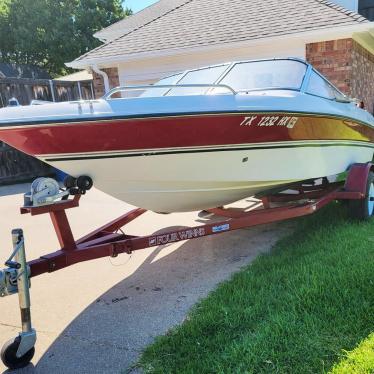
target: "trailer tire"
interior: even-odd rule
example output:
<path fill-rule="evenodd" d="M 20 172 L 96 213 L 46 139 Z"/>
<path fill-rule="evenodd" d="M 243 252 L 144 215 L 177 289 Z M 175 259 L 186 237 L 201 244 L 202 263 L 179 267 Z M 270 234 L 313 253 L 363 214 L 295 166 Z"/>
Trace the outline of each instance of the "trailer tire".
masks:
<path fill-rule="evenodd" d="M 22 356 L 17 358 L 16 354 L 20 343 L 20 337 L 18 336 L 15 338 L 11 339 L 4 344 L 1 350 L 1 359 L 5 366 L 12 370 L 23 368 L 29 364 L 33 357 L 35 352 L 35 348 L 33 347 Z"/>
<path fill-rule="evenodd" d="M 350 216 L 355 219 L 362 220 L 369 220 L 373 216 L 374 210 L 374 173 L 370 172 L 367 179 L 366 194 L 365 198 L 357 200 L 349 200 L 348 204 L 348 208 Z"/>

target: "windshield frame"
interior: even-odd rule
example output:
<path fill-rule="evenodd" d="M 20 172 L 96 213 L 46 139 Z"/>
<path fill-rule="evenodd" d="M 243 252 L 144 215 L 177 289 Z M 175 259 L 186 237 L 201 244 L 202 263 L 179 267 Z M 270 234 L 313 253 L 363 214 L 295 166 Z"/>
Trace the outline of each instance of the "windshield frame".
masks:
<path fill-rule="evenodd" d="M 294 61 L 303 64 L 306 68 L 300 85 L 298 88 L 292 87 L 266 87 L 234 90 L 230 85 L 228 85 L 236 94 L 260 91 L 266 91 L 287 90 L 307 94 L 313 96 L 317 96 L 307 92 L 312 73 L 315 72 L 323 79 L 337 92 L 339 97 L 331 98 L 323 97 L 323 99 L 342 102 L 350 102 L 353 100 L 343 93 L 323 75 L 319 72 L 309 63 L 301 58 L 293 57 L 285 57 L 283 58 L 269 58 L 246 60 L 242 60 L 230 62 L 224 62 L 173 73 L 160 79 L 160 80 L 150 85 L 156 88 L 159 82 L 165 79 L 175 76 L 180 76 L 173 82 L 173 86 L 166 90 L 160 97 L 168 95 L 171 91 L 179 86 L 182 88 L 184 84 L 179 84 L 189 73 L 206 69 L 223 66 L 227 66 L 212 84 L 212 86 L 222 84 L 224 80 L 235 67 L 237 65 L 247 63 L 252 63 L 278 61 Z M 206 89 L 204 93 L 198 95 L 202 95 L 221 94 L 214 91 L 218 88 L 212 87 Z M 181 96 L 188 96 L 190 95 L 185 95 L 181 94 Z"/>
<path fill-rule="evenodd" d="M 344 103 L 350 103 L 354 102 L 354 100 L 337 88 L 334 84 L 310 64 L 309 63 L 308 68 L 308 69 L 306 73 L 304 82 L 302 88 L 301 92 L 311 96 L 313 96 L 321 98 L 332 101 Z M 335 97 L 334 98 L 330 98 L 323 96 L 307 92 L 311 78 L 313 72 L 314 73 L 316 74 L 332 87 L 332 89 L 338 93 L 342 97 L 340 98 L 335 95 Z"/>
<path fill-rule="evenodd" d="M 303 88 L 305 87 L 305 83 L 307 78 L 308 72 L 311 66 L 310 64 L 303 60 L 298 58 L 294 58 L 290 57 L 291 58 L 270 58 L 251 60 L 236 61 L 232 63 L 230 67 L 224 74 L 217 83 L 221 83 L 230 72 L 234 69 L 236 65 L 247 63 L 253 63 L 273 61 L 293 61 L 304 64 L 306 68 L 305 72 L 300 85 L 299 88 L 291 87 L 270 87 L 258 88 L 246 89 L 234 90 L 238 93 L 254 92 L 258 91 L 279 90 L 287 90 L 299 92 L 303 92 Z"/>
<path fill-rule="evenodd" d="M 180 78 L 176 81 L 174 83 L 177 89 L 179 84 L 189 73 L 193 72 L 207 69 L 214 68 L 222 66 L 226 66 L 227 67 L 223 71 L 218 77 L 212 84 L 216 84 L 221 80 L 222 76 L 226 74 L 229 69 L 231 69 L 234 63 L 227 62 L 223 62 L 223 63 L 216 64 L 197 68 L 188 70 L 182 72 Z M 175 88 L 174 87 L 167 90 L 163 96 L 169 96 L 168 94 Z M 201 95 L 206 95 L 213 89 L 211 88 L 207 88 L 207 90 Z M 181 88 L 183 88 L 183 84 L 181 84 Z M 157 82 L 153 85 L 157 85 L 158 82 Z M 177 74 L 179 73 L 175 74 L 173 75 L 179 75 Z M 163 78 L 164 79 L 168 77 Z"/>

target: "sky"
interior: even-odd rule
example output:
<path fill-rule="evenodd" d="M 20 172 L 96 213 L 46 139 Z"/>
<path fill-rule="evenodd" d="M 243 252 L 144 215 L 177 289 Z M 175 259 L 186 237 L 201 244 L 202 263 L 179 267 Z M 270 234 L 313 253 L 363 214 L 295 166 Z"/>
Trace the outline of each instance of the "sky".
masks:
<path fill-rule="evenodd" d="M 148 6 L 156 2 L 158 0 L 124 0 L 123 3 L 124 7 L 127 7 L 133 10 L 134 13 L 139 11 Z"/>

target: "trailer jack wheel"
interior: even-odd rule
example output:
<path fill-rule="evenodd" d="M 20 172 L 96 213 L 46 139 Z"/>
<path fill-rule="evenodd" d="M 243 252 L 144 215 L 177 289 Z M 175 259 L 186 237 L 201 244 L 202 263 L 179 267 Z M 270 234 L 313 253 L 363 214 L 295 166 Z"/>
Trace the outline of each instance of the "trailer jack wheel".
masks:
<path fill-rule="evenodd" d="M 352 218 L 360 220 L 369 220 L 373 216 L 374 210 L 374 173 L 370 172 L 368 176 L 367 183 L 366 194 L 365 198 L 358 200 L 349 200 L 348 205 L 349 213 Z"/>
<path fill-rule="evenodd" d="M 24 367 L 29 364 L 34 355 L 36 338 L 36 331 L 32 328 L 30 308 L 30 295 L 29 291 L 30 285 L 30 271 L 26 261 L 23 233 L 21 229 L 12 230 L 13 252 L 10 257 L 6 262 L 7 268 L 0 271 L 0 296 L 4 297 L 10 295 L 18 293 L 21 318 L 22 330 L 18 336 L 6 342 L 2 348 L 0 355 L 4 365 L 11 369 L 18 369 Z"/>
<path fill-rule="evenodd" d="M 21 342 L 21 336 L 11 339 L 4 344 L 1 351 L 1 359 L 5 366 L 13 370 L 22 368 L 28 365 L 34 356 L 35 350 L 34 346 L 21 356 L 19 357 L 17 356 L 17 352 L 19 349 Z"/>

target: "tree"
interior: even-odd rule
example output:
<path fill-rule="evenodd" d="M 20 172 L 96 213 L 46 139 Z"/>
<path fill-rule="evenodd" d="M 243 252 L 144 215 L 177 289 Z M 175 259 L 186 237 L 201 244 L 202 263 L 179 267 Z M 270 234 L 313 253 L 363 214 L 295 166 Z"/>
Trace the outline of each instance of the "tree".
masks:
<path fill-rule="evenodd" d="M 63 63 L 70 61 L 101 44 L 93 37 L 94 33 L 132 13 L 129 9 L 123 9 L 120 0 L 0 0 L 0 59 L 5 62 L 12 62 L 20 64 L 32 64 L 46 69 L 53 77 L 69 71 Z"/>
<path fill-rule="evenodd" d="M 9 7 L 9 1 L 7 0 L 0 0 L 0 60 L 1 58 L 2 50 L 9 50 L 11 47 L 9 38 L 10 32 L 8 21 Z"/>

